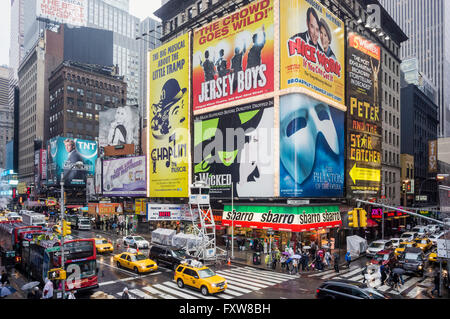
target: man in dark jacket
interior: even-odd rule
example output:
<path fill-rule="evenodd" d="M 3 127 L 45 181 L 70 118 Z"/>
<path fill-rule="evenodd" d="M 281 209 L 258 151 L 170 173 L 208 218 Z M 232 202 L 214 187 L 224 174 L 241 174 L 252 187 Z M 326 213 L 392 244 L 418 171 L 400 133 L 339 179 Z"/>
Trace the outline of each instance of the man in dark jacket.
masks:
<path fill-rule="evenodd" d="M 434 280 L 434 287 L 432 291 L 431 290 L 431 295 L 433 295 L 435 290 L 436 291 L 437 291 L 439 297 L 440 295 L 440 273 L 439 271 L 435 273 Z"/>
<path fill-rule="evenodd" d="M 291 37 L 293 40 L 298 37 L 302 39 L 308 44 L 315 47 L 317 51 L 323 52 L 323 50 L 319 43 L 320 30 L 319 25 L 319 18 L 314 8 L 310 7 L 307 11 L 307 26 L 308 30 L 302 33 L 299 33 Z"/>

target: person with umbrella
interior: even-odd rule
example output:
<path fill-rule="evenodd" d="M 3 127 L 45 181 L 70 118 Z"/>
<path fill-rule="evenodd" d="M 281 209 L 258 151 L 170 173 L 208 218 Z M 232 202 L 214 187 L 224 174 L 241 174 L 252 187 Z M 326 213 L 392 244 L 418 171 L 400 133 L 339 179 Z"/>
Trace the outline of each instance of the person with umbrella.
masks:
<path fill-rule="evenodd" d="M 403 274 L 405 273 L 405 270 L 401 268 L 395 268 L 391 271 L 394 273 L 398 274 L 401 285 L 405 285 L 404 284 Z"/>
<path fill-rule="evenodd" d="M 0 293 L 0 298 L 3 298 L 9 295 L 15 293 L 13 292 L 17 292 L 16 291 L 13 287 L 5 285 L 7 284 L 5 282 L 5 284 L 1 286 Z"/>

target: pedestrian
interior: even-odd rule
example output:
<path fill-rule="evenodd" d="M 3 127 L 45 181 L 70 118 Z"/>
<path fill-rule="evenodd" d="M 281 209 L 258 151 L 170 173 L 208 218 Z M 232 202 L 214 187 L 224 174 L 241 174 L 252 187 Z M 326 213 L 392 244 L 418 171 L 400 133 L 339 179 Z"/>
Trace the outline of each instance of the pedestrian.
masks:
<path fill-rule="evenodd" d="M 122 296 L 121 299 L 130 299 L 129 292 L 128 294 L 128 289 L 126 286 L 123 290 Z"/>
<path fill-rule="evenodd" d="M 286 265 L 286 261 L 287 259 L 285 255 L 282 255 L 280 260 L 281 266 L 281 270 L 283 271 Z"/>
<path fill-rule="evenodd" d="M 68 299 L 76 299 L 75 295 L 74 295 L 73 291 L 70 291 L 68 297 Z"/>
<path fill-rule="evenodd" d="M 385 265 L 381 264 L 380 268 L 379 268 L 381 276 L 381 285 L 384 285 L 385 280 L 386 282 L 387 277 L 387 273 Z"/>
<path fill-rule="evenodd" d="M 302 271 L 309 270 L 308 264 L 309 258 L 307 253 L 305 252 L 303 252 L 302 257 Z"/>
<path fill-rule="evenodd" d="M 312 241 L 310 247 L 310 253 L 312 258 L 316 257 L 315 256 L 316 250 L 316 245 L 315 241 Z"/>
<path fill-rule="evenodd" d="M 336 273 L 339 273 L 339 258 L 338 254 L 335 254 L 334 257 L 334 269 Z"/>
<path fill-rule="evenodd" d="M 435 271 L 434 282 L 434 287 L 432 291 L 431 290 L 431 294 L 433 297 L 434 291 L 437 291 L 439 297 L 440 295 L 440 273 L 438 270 L 436 273 Z"/>
<path fill-rule="evenodd" d="M 10 283 L 8 275 L 4 269 L 2 272 L 2 273 L 0 281 L 2 286 L 5 286 L 5 284 L 10 284 Z"/>
<path fill-rule="evenodd" d="M 295 259 L 295 257 L 292 261 L 292 267 L 290 273 L 291 274 L 296 274 L 298 270 L 298 259 Z"/>
<path fill-rule="evenodd" d="M 41 299 L 42 297 L 42 293 L 39 288 L 38 286 L 37 286 L 33 288 L 33 298 L 31 299 Z"/>
<path fill-rule="evenodd" d="M 393 289 L 399 290 L 399 275 L 396 273 L 392 272 L 392 279 L 393 285 Z"/>
<path fill-rule="evenodd" d="M 53 282 L 47 278 L 45 280 L 45 284 L 43 292 L 43 299 L 52 299 L 53 297 L 53 292 L 54 288 L 53 286 Z"/>
<path fill-rule="evenodd" d="M 328 249 L 325 253 L 324 260 L 325 258 L 325 262 L 327 266 L 327 268 L 330 268 L 331 266 L 331 255 Z"/>
<path fill-rule="evenodd" d="M 30 289 L 27 294 L 27 298 L 25 299 L 34 299 L 34 290 L 32 289 Z"/>
<path fill-rule="evenodd" d="M 368 272 L 368 268 L 369 262 L 367 262 L 364 267 L 362 271 L 363 281 L 363 283 L 365 283 L 367 279 L 366 280 L 366 275 Z"/>
<path fill-rule="evenodd" d="M 350 250 L 349 252 L 348 250 L 345 256 L 345 259 L 347 263 L 347 268 L 350 268 L 351 258 Z"/>

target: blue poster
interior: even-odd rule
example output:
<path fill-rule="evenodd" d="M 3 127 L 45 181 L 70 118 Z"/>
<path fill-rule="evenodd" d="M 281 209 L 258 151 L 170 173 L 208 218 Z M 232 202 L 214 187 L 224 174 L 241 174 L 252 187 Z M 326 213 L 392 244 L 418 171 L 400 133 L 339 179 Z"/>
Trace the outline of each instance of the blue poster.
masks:
<path fill-rule="evenodd" d="M 343 197 L 344 179 L 344 154 L 344 125 L 345 113 L 308 96 L 303 94 L 291 94 L 280 97 L 280 197 L 301 197 L 305 198 L 328 197 Z"/>
<path fill-rule="evenodd" d="M 82 186 L 86 185 L 86 179 L 87 175 L 95 175 L 95 164 L 97 157 L 97 153 L 98 145 L 95 141 L 61 137 L 60 136 L 49 140 L 47 147 L 48 152 L 47 153 L 48 185 L 59 185 L 62 175 L 65 186 Z"/>

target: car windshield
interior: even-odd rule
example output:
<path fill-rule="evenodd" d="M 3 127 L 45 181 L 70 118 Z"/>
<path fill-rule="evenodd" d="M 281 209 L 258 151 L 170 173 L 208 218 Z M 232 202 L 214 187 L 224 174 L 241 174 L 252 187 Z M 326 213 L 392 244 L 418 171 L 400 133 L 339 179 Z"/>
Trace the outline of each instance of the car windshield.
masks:
<path fill-rule="evenodd" d="M 210 277 L 215 276 L 215 274 L 211 269 L 207 268 L 208 269 L 203 269 L 198 271 L 199 277 L 203 279 L 205 278 L 209 278 Z"/>
<path fill-rule="evenodd" d="M 174 253 L 175 257 L 181 258 L 185 258 L 187 255 L 185 251 L 180 249 L 181 250 L 173 250 L 173 255 Z"/>
<path fill-rule="evenodd" d="M 132 262 L 133 261 L 141 261 L 146 259 L 148 258 L 144 255 L 142 254 L 138 254 L 136 255 L 131 255 Z"/>
<path fill-rule="evenodd" d="M 104 239 L 102 240 L 98 239 L 100 240 L 96 240 L 95 243 L 99 245 L 100 244 L 107 244 L 108 242 L 108 241 Z"/>
<path fill-rule="evenodd" d="M 385 296 L 383 294 L 372 288 L 368 288 L 363 290 L 374 299 L 385 299 Z"/>
<path fill-rule="evenodd" d="M 90 224 L 90 221 L 88 220 L 80 220 L 80 223 L 83 224 Z"/>
<path fill-rule="evenodd" d="M 405 253 L 404 259 L 409 260 L 418 260 L 420 255 L 415 253 Z"/>
<path fill-rule="evenodd" d="M 133 238 L 135 239 L 134 240 L 138 241 L 142 241 L 145 239 L 143 237 L 137 236 Z"/>
<path fill-rule="evenodd" d="M 377 254 L 375 257 L 376 260 L 379 261 L 385 261 L 389 259 L 389 255 L 387 254 Z"/>
<path fill-rule="evenodd" d="M 371 243 L 370 248 L 379 248 L 384 247 L 384 244 L 382 243 Z"/>

